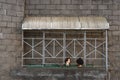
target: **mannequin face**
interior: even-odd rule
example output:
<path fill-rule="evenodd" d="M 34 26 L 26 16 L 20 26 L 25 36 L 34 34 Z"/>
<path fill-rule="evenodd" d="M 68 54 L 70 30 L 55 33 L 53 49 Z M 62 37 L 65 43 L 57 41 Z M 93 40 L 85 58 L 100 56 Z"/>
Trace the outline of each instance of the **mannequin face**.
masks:
<path fill-rule="evenodd" d="M 69 58 L 67 62 L 70 63 L 71 61 Z"/>
<path fill-rule="evenodd" d="M 71 61 L 71 59 L 69 59 L 66 61 L 66 65 L 69 66 Z"/>

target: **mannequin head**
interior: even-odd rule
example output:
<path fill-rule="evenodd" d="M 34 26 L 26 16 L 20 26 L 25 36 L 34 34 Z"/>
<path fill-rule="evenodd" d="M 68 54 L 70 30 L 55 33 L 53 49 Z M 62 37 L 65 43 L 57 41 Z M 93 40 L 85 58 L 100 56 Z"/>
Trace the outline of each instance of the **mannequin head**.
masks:
<path fill-rule="evenodd" d="M 70 58 L 66 58 L 65 61 L 65 65 L 68 66 L 70 65 L 71 61 L 71 59 Z"/>

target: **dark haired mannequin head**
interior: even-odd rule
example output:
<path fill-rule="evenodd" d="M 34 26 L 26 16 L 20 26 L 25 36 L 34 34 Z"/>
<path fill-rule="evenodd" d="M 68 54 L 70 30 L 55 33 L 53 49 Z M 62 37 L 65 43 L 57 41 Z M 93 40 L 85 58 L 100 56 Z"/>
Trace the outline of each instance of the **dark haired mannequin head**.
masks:
<path fill-rule="evenodd" d="M 82 67 L 84 63 L 82 59 L 83 58 L 78 58 L 76 61 L 76 62 L 78 66 L 78 67 Z"/>
<path fill-rule="evenodd" d="M 70 65 L 71 59 L 70 58 L 66 58 L 65 61 L 65 65 L 68 66 Z"/>

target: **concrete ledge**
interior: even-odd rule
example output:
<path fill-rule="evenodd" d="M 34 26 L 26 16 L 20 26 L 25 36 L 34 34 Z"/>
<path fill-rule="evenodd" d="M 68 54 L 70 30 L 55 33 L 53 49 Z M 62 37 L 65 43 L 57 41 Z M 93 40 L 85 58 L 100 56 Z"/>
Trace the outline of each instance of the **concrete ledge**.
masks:
<path fill-rule="evenodd" d="M 28 79 L 33 80 L 78 80 L 82 79 L 89 80 L 94 80 L 92 79 L 96 80 L 101 79 L 99 80 L 104 80 L 107 73 L 106 73 L 105 69 L 101 68 L 71 68 L 73 69 L 69 68 L 23 68 L 19 69 L 15 69 L 10 72 L 12 73 L 10 73 L 12 77 L 17 78 L 21 78 L 23 80 L 30 80 Z"/>

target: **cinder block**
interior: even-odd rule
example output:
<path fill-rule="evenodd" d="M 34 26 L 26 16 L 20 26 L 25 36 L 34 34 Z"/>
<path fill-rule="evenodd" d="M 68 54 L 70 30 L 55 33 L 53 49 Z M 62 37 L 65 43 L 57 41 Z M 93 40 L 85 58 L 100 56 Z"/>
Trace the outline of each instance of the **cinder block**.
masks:
<path fill-rule="evenodd" d="M 49 15 L 50 14 L 50 10 L 40 10 L 40 14 L 45 15 Z"/>
<path fill-rule="evenodd" d="M 6 2 L 6 0 L 0 0 L 0 2 Z"/>
<path fill-rule="evenodd" d="M 103 4 L 112 4 L 112 0 L 103 0 Z"/>
<path fill-rule="evenodd" d="M 30 0 L 30 4 L 40 4 L 40 0 Z"/>
<path fill-rule="evenodd" d="M 11 28 L 2 28 L 2 33 L 11 33 L 12 32 Z"/>
<path fill-rule="evenodd" d="M 50 14 L 57 15 L 61 13 L 60 10 L 50 10 Z"/>
<path fill-rule="evenodd" d="M 30 0 L 25 0 L 26 5 L 29 4 L 30 4 Z"/>
<path fill-rule="evenodd" d="M 84 9 L 82 10 L 87 9 L 96 9 L 98 7 L 94 5 L 80 5 L 80 9 Z"/>
<path fill-rule="evenodd" d="M 24 13 L 27 17 L 30 13 L 30 9 L 29 11 L 28 9 L 24 11 Z"/>
<path fill-rule="evenodd" d="M 112 20 L 112 25 L 119 26 L 120 26 L 120 21 L 116 20 L 114 20 L 113 22 Z"/>
<path fill-rule="evenodd" d="M 16 37 L 20 35 L 15 34 L 11 34 L 10 36 L 9 34 L 9 39 L 16 40 L 18 38 Z"/>
<path fill-rule="evenodd" d="M 7 25 L 7 27 L 16 27 L 16 23 L 14 22 L 8 22 Z"/>
<path fill-rule="evenodd" d="M 5 40 L 1 39 L 0 40 L 0 45 L 4 45 L 3 42 Z"/>
<path fill-rule="evenodd" d="M 67 9 L 79 9 L 79 5 L 67 5 Z"/>
<path fill-rule="evenodd" d="M 3 3 L 2 6 L 3 9 L 8 9 L 6 10 L 13 8 L 11 6 L 13 5 L 9 4 Z"/>
<path fill-rule="evenodd" d="M 1 28 L 0 29 L 0 33 L 1 31 L 0 35 L 0 39 L 3 39 L 3 34 Z"/>
<path fill-rule="evenodd" d="M 102 0 L 92 0 L 92 4 L 102 4 Z"/>
<path fill-rule="evenodd" d="M 56 9 L 66 9 L 66 6 L 68 5 L 56 5 Z"/>
<path fill-rule="evenodd" d="M 119 20 L 119 17 L 117 16 L 112 15 L 114 16 L 109 16 L 109 20 L 114 21 L 115 20 Z"/>
<path fill-rule="evenodd" d="M 16 46 L 7 46 L 7 50 L 5 51 L 16 51 Z"/>
<path fill-rule="evenodd" d="M 103 14 L 103 11 L 101 10 L 96 10 L 98 9 L 94 10 L 96 9 L 92 10 L 91 9 L 91 14 L 94 15 L 99 15 Z"/>
<path fill-rule="evenodd" d="M 92 0 L 82 0 L 82 4 L 91 4 L 92 2 Z"/>
<path fill-rule="evenodd" d="M 0 27 L 0 36 L 3 36 L 3 33 L 1 33 L 2 31 L 2 27 Z"/>
<path fill-rule="evenodd" d="M 2 15 L 0 15 L 0 21 L 4 20 L 2 19 Z"/>
<path fill-rule="evenodd" d="M 72 0 L 72 4 L 82 4 L 82 0 Z"/>
<path fill-rule="evenodd" d="M 114 30 L 112 31 L 116 30 L 119 30 L 119 26 L 110 26 L 110 30 Z M 110 35 L 112 35 L 111 33 Z"/>
<path fill-rule="evenodd" d="M 4 39 L 6 39 L 5 41 L 6 41 L 6 43 L 4 43 L 5 45 L 12 45 L 12 41 L 15 40 L 17 36 L 16 34 L 10 34 L 10 33 L 6 33 L 6 34 L 4 34 Z M 10 40 L 11 40 L 11 43 L 10 43 Z M 8 40 L 7 39 L 8 39 Z"/>
<path fill-rule="evenodd" d="M 90 7 L 87 9 L 98 9 L 98 6 L 96 5 L 87 5 Z"/>
<path fill-rule="evenodd" d="M 7 58 L 7 59 L 0 62 L 0 63 L 2 63 L 2 64 L 7 64 L 10 65 L 7 63 L 8 62 L 7 60 L 8 60 L 8 57 L 10 57 L 12 55 L 10 54 L 11 52 L 8 52 L 6 51 L 7 48 L 5 50 L 1 50 L 2 55 L 0 56 L 1 58 Z M 6 45 L 3 45 L 7 47 Z M 4 71 L 3 73 L 5 73 Z M 7 62 L 6 61 L 7 61 Z"/>
<path fill-rule="evenodd" d="M 107 5 L 98 5 L 98 9 L 107 9 Z"/>
<path fill-rule="evenodd" d="M 5 21 L 11 21 L 11 16 L 2 16 L 4 22 Z"/>
<path fill-rule="evenodd" d="M 1 21 L 0 22 L 0 27 L 6 27 L 7 26 L 7 22 Z"/>
<path fill-rule="evenodd" d="M 24 10 L 24 6 L 16 6 L 15 9 L 16 11 L 20 11 L 23 12 Z"/>
<path fill-rule="evenodd" d="M 120 0 L 113 0 L 113 3 L 116 4 L 120 4 Z"/>
<path fill-rule="evenodd" d="M 11 20 L 14 24 L 15 23 L 17 22 L 17 23 L 22 21 L 23 19 L 21 17 L 13 16 L 12 15 Z"/>
<path fill-rule="evenodd" d="M 120 15 L 120 10 L 113 10 L 113 15 Z"/>
<path fill-rule="evenodd" d="M 6 46 L 4 45 L 0 45 L 0 51 L 5 51 L 6 50 Z"/>
<path fill-rule="evenodd" d="M 51 4 L 61 4 L 61 0 L 51 0 Z"/>
<path fill-rule="evenodd" d="M 73 13 L 70 15 L 77 16 L 81 16 L 81 12 L 82 14 L 81 10 L 74 9 L 74 11 L 73 9 L 71 13 Z"/>
<path fill-rule="evenodd" d="M 21 40 L 22 38 L 23 37 L 19 34 L 17 34 L 16 38 L 17 40 Z"/>
<path fill-rule="evenodd" d="M 12 40 L 8 40 L 8 37 L 5 36 L 9 36 L 9 34 L 4 34 L 3 38 L 4 36 L 4 40 L 0 41 L 2 42 L 1 45 L 11 45 L 12 44 Z"/>
<path fill-rule="evenodd" d="M 1 64 L 0 69 L 4 72 L 2 72 L 1 76 L 0 80 L 1 79 L 2 80 L 11 80 L 9 74 L 8 76 L 10 68 L 10 63 L 7 62 L 12 60 L 9 59 L 9 57 L 1 57 L 1 58 L 2 63 L 1 61 L 2 66 Z M 7 53 L 5 52 L 1 51 L 4 53 Z M 6 74 L 4 75 L 2 75 L 2 74 Z"/>
<path fill-rule="evenodd" d="M 70 10 L 61 10 L 61 14 L 66 15 L 70 15 L 72 11 Z"/>
<path fill-rule="evenodd" d="M 12 46 L 20 46 L 21 44 L 21 41 L 17 40 L 14 40 L 14 43 L 12 43 Z M 21 47 L 22 47 L 23 46 L 21 46 Z"/>
<path fill-rule="evenodd" d="M 22 6 L 26 5 L 25 4 L 25 1 L 28 1 L 26 0 L 17 0 L 17 5 Z"/>
<path fill-rule="evenodd" d="M 71 4 L 71 0 L 61 0 L 61 3 L 64 4 Z"/>
<path fill-rule="evenodd" d="M 56 6 L 54 5 L 46 5 L 46 9 L 56 9 Z"/>
<path fill-rule="evenodd" d="M 112 15 L 112 10 L 103 10 L 103 14 L 108 15 Z"/>
<path fill-rule="evenodd" d="M 0 3 L 0 8 L 2 8 L 2 3 Z"/>
<path fill-rule="evenodd" d="M 0 9 L 0 15 L 6 15 L 6 10 L 4 9 Z"/>
<path fill-rule="evenodd" d="M 30 14 L 34 14 L 35 15 L 39 14 L 39 10 L 30 10 Z"/>
<path fill-rule="evenodd" d="M 16 11 L 14 10 L 7 10 L 6 14 L 9 16 L 16 16 Z"/>
<path fill-rule="evenodd" d="M 18 2 L 15 0 L 6 0 L 7 3 L 16 4 Z"/>
<path fill-rule="evenodd" d="M 119 5 L 117 4 L 113 5 L 108 5 L 108 9 L 110 9 L 114 10 L 119 9 Z"/>
<path fill-rule="evenodd" d="M 36 5 L 36 9 L 45 9 L 46 7 L 46 5 Z"/>
<path fill-rule="evenodd" d="M 91 14 L 91 10 L 82 10 L 82 15 L 83 13 L 86 17 L 86 15 L 90 15 Z"/>
<path fill-rule="evenodd" d="M 24 12 L 17 12 L 17 16 L 19 17 L 23 17 L 24 16 Z"/>
<path fill-rule="evenodd" d="M 109 47 L 109 51 L 116 51 L 114 52 L 119 51 L 120 51 L 119 47 L 120 47 L 118 44 L 115 44 L 113 42 L 112 46 Z M 112 42 L 117 41 L 118 41 L 118 37 L 113 37 L 114 39 L 114 41 Z"/>
<path fill-rule="evenodd" d="M 51 0 L 40 0 L 40 4 L 50 4 Z"/>

